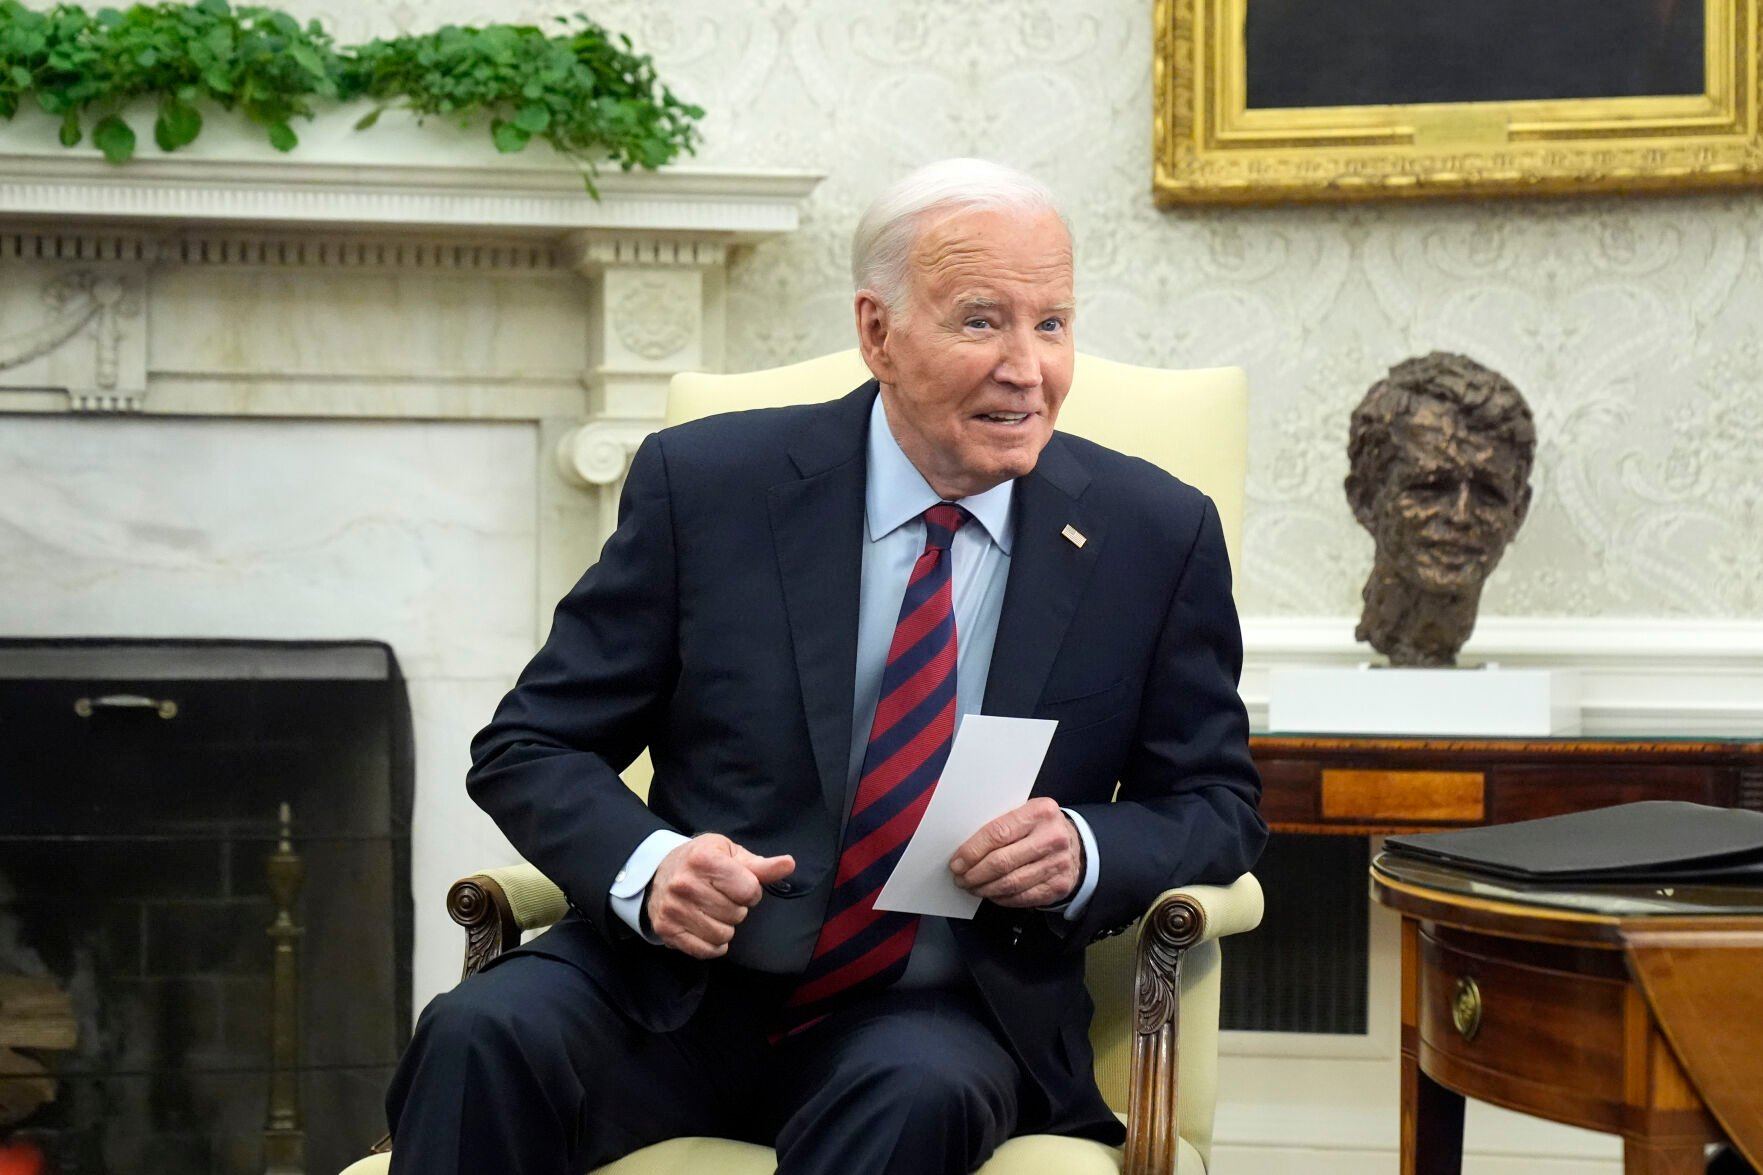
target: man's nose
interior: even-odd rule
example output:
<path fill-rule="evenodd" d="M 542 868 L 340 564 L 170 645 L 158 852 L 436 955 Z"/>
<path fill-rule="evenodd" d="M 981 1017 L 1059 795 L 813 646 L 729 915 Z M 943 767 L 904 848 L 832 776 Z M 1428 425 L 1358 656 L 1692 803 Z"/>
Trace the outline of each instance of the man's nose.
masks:
<path fill-rule="evenodd" d="M 1003 352 L 994 371 L 994 377 L 998 382 L 1027 389 L 1037 388 L 1041 382 L 1041 363 L 1032 328 L 1012 328 L 1002 334 Z"/>
<path fill-rule="evenodd" d="M 1471 486 L 1466 481 L 1459 484 L 1454 502 L 1450 514 L 1451 520 L 1466 525 L 1472 522 Z"/>

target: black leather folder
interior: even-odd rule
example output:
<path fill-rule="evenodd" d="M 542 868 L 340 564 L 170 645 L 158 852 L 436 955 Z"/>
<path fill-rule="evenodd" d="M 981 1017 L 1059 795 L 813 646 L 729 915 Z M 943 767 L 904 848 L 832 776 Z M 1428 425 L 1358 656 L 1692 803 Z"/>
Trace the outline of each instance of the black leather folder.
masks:
<path fill-rule="evenodd" d="M 1674 801 L 1647 801 L 1528 821 L 1436 833 L 1391 836 L 1384 842 L 1387 852 L 1505 878 L 1537 883 L 1590 883 L 1717 882 L 1763 886 L 1763 813 Z"/>

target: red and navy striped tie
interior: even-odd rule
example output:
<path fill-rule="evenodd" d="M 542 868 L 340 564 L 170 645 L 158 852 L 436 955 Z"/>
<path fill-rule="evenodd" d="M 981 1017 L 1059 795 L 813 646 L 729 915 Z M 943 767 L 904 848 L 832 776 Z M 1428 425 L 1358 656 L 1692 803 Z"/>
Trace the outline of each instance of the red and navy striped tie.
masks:
<path fill-rule="evenodd" d="M 922 819 L 948 756 L 955 727 L 957 638 L 952 598 L 950 549 L 955 533 L 970 516 L 959 506 L 943 503 L 925 510 L 926 545 L 912 570 L 889 651 L 861 774 L 844 835 L 832 897 L 807 968 L 786 1002 L 782 1015 L 784 1034 L 809 1027 L 852 993 L 882 989 L 904 974 L 919 924 L 919 915 L 874 909 L 875 900 Z"/>

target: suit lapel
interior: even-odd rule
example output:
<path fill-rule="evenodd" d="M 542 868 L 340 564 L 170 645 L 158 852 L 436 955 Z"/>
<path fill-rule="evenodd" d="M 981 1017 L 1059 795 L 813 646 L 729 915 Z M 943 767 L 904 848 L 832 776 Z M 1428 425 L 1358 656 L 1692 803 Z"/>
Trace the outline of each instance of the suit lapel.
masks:
<path fill-rule="evenodd" d="M 1017 482 L 1015 497 L 1017 516 L 1013 551 L 982 710 L 985 714 L 1031 717 L 1105 539 L 1104 519 L 1085 509 L 1080 500 L 1090 476 L 1056 433 L 1042 454 L 1033 473 Z M 1081 547 L 1062 533 L 1070 525 L 1085 538 Z"/>
<path fill-rule="evenodd" d="M 852 732 L 866 471 L 866 426 L 870 406 L 877 389 L 873 381 L 818 413 L 791 446 L 791 457 L 803 477 L 768 489 L 768 508 L 811 745 L 824 796 L 836 822 L 842 820 Z"/>

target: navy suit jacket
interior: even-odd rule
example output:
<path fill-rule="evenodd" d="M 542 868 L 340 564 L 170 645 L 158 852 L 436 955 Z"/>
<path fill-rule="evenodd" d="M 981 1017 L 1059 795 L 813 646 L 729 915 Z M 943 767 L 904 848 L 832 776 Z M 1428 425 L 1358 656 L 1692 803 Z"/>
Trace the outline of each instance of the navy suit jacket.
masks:
<path fill-rule="evenodd" d="M 868 422 L 876 383 L 829 403 L 719 415 L 652 434 L 633 457 L 616 528 L 597 562 L 558 605 L 550 636 L 474 743 L 469 790 L 525 857 L 565 890 L 573 913 L 524 951 L 548 954 L 585 970 L 634 1021 L 655 1031 L 680 1026 L 696 1009 L 708 966 L 636 938 L 609 909 L 608 892 L 627 856 L 655 829 L 723 833 L 759 855 L 794 854 L 796 874 L 774 886 L 738 930 L 728 959 L 760 967 L 784 924 L 819 923 L 834 876 L 852 724 Z M 1024 1111 L 1043 1130 L 1120 1138 L 1092 1080 L 1082 947 L 1132 924 L 1162 890 L 1181 883 L 1228 883 L 1253 865 L 1267 836 L 1237 683 L 1242 650 L 1222 529 L 1209 498 L 1148 463 L 1057 432 L 1015 492 L 1016 536 L 983 707 L 984 713 L 1060 720 L 1034 791 L 1082 814 L 1096 835 L 1099 883 L 1080 920 L 983 903 L 974 921 L 952 923 L 962 958 L 1045 1104 Z M 646 746 L 655 769 L 647 807 L 618 775 Z M 1069 524 L 1088 539 L 1080 548 L 1060 533 Z"/>

